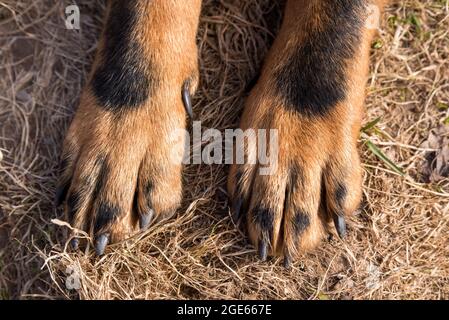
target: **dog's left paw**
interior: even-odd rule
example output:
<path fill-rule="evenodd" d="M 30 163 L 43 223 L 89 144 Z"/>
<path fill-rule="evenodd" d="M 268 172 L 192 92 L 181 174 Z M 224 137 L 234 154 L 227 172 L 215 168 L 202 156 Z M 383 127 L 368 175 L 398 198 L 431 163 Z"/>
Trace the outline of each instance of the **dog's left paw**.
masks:
<path fill-rule="evenodd" d="M 286 266 L 301 253 L 315 247 L 326 233 L 328 227 L 334 224 L 340 237 L 344 236 L 346 232 L 345 217 L 357 210 L 361 196 L 361 167 L 356 145 L 359 129 L 359 120 L 351 114 L 349 104 L 340 103 L 325 115 L 305 115 L 295 110 L 283 99 L 276 98 L 271 88 L 261 81 L 254 89 L 248 100 L 241 123 L 241 129 L 248 133 L 247 129 L 253 129 L 258 140 L 256 144 L 251 145 L 248 138 L 246 146 L 237 146 L 236 150 L 245 153 L 245 164 L 234 164 L 231 169 L 228 181 L 228 188 L 231 198 L 233 214 L 237 217 L 244 217 L 251 242 L 258 248 L 260 257 L 264 260 L 270 255 L 284 255 Z M 268 162 L 263 163 L 260 158 L 260 154 L 268 154 Z M 266 142 L 261 141 L 260 137 L 266 137 Z M 256 159 L 255 163 L 250 164 L 250 159 Z M 260 129 L 266 129 L 264 133 L 260 135 Z M 277 133 L 277 138 L 268 137 Z M 267 150 L 260 149 L 267 144 Z"/>
<path fill-rule="evenodd" d="M 258 82 L 248 98 L 240 125 L 243 130 L 277 129 L 277 139 L 270 140 L 270 132 L 258 133 L 256 145 L 236 146 L 247 158 L 244 164 L 234 164 L 231 169 L 228 184 L 234 214 L 245 218 L 250 239 L 257 248 L 262 259 L 270 255 L 284 255 L 287 266 L 302 253 L 316 246 L 333 224 L 341 238 L 346 234 L 345 217 L 357 210 L 361 197 L 361 168 L 357 145 L 361 123 L 369 61 L 369 48 L 374 31 L 365 25 L 368 13 L 365 3 L 357 1 L 287 1 L 283 25 L 267 57 Z M 268 157 L 259 157 L 265 154 L 265 144 L 268 151 Z M 266 143 L 259 139 L 265 137 Z M 267 164 L 271 169 L 263 168 Z"/>

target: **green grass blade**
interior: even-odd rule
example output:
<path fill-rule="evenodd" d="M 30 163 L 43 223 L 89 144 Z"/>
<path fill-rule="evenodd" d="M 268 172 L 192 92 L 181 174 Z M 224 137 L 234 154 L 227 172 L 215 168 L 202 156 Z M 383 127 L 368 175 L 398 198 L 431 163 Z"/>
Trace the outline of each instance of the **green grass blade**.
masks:
<path fill-rule="evenodd" d="M 379 117 L 375 119 L 366 124 L 361 130 L 362 132 L 366 132 L 374 127 L 378 124 L 381 119 L 381 117 Z"/>
<path fill-rule="evenodd" d="M 366 144 L 370 151 L 386 164 L 387 166 L 395 172 L 402 176 L 404 176 L 405 175 L 401 168 L 400 168 L 389 159 L 377 146 L 370 141 L 366 139 Z"/>

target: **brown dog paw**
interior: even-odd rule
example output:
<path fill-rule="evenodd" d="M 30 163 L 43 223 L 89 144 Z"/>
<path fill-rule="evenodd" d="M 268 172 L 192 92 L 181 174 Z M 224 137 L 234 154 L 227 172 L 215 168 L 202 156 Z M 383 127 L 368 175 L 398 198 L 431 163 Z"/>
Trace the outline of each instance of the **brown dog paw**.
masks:
<path fill-rule="evenodd" d="M 58 203 L 64 203 L 68 220 L 75 228 L 87 231 L 94 241 L 97 254 L 102 255 L 107 244 L 125 239 L 138 230 L 146 228 L 154 221 L 171 215 L 180 205 L 182 194 L 182 158 L 184 150 L 184 137 L 179 135 L 179 130 L 186 127 L 186 113 L 191 114 L 190 97 L 195 90 L 197 79 L 197 51 L 195 40 L 201 1 L 194 1 L 194 5 L 188 5 L 182 2 L 170 7 L 166 1 L 110 1 L 107 22 L 89 81 L 81 97 L 80 105 L 65 139 L 62 158 L 62 176 L 57 193 Z M 72 243 L 76 247 L 79 241 L 75 239 Z"/>
<path fill-rule="evenodd" d="M 267 130 L 262 134 L 257 134 L 258 138 L 265 137 L 266 144 L 258 140 L 254 147 L 246 138 L 246 144 L 235 148 L 246 156 L 245 163 L 236 163 L 231 167 L 228 184 L 234 216 L 244 218 L 250 240 L 258 249 L 260 257 L 265 260 L 268 255 L 283 255 L 287 266 L 303 252 L 315 248 L 332 225 L 342 238 L 346 233 L 345 217 L 353 213 L 358 208 L 361 197 L 361 168 L 357 147 L 357 142 L 361 123 L 366 77 L 368 69 L 369 46 L 373 31 L 366 28 L 367 8 L 362 1 L 291 1 L 287 3 L 283 25 L 265 62 L 260 79 L 248 98 L 240 125 L 241 130 Z M 269 164 L 261 161 L 260 154 L 265 154 L 268 149 Z M 275 130 L 278 139 L 270 140 L 270 130 Z"/>

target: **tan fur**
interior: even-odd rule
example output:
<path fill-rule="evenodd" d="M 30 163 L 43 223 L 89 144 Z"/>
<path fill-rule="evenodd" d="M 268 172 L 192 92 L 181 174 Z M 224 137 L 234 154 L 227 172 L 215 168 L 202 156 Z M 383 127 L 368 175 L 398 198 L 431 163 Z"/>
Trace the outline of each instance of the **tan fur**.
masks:
<path fill-rule="evenodd" d="M 363 29 L 360 46 L 346 72 L 349 80 L 349 90 L 346 101 L 335 106 L 329 114 L 324 117 L 306 117 L 294 112 L 286 111 L 284 101 L 276 96 L 274 89 L 274 74 L 295 48 L 301 43 L 308 31 L 301 23 L 311 12 L 312 4 L 319 5 L 319 1 L 299 1 L 290 0 L 287 4 L 286 12 L 282 28 L 274 44 L 266 58 L 260 79 L 247 100 L 240 126 L 244 130 L 250 128 L 279 129 L 279 162 L 277 171 L 274 175 L 262 176 L 257 173 L 258 166 L 245 165 L 241 167 L 244 176 L 242 190 L 251 200 L 248 213 L 247 226 L 250 239 L 257 248 L 261 235 L 260 227 L 251 220 L 251 210 L 260 205 L 274 209 L 274 228 L 271 243 L 271 254 L 296 257 L 302 252 L 315 248 L 329 229 L 331 217 L 326 213 L 337 207 L 333 196 L 337 187 L 334 181 L 344 181 L 349 188 L 343 207 L 345 215 L 352 214 L 358 207 L 361 197 L 361 170 L 359 156 L 357 150 L 357 142 L 362 120 L 365 86 L 368 69 L 370 44 L 374 31 Z M 296 164 L 303 169 L 303 189 L 298 190 L 285 202 L 285 192 L 291 165 Z M 299 239 L 293 230 L 292 220 L 295 213 L 288 204 L 297 205 L 310 213 L 310 225 Z M 229 194 L 235 195 L 237 165 L 231 167 L 228 183 Z M 320 208 L 321 188 L 323 183 L 326 187 L 325 208 Z M 313 21 L 318 27 L 321 22 L 320 15 L 315 15 Z M 387 1 L 379 1 L 375 3 L 382 8 Z"/>
<path fill-rule="evenodd" d="M 182 194 L 181 165 L 173 163 L 171 159 L 173 153 L 182 154 L 184 146 L 183 139 L 173 140 L 172 133 L 177 129 L 184 129 L 186 125 L 186 115 L 181 98 L 181 89 L 185 79 L 193 79 L 191 90 L 195 90 L 198 77 L 197 64 L 197 50 L 195 40 L 199 17 L 201 1 L 161 0 L 139 2 L 139 20 L 132 36 L 144 49 L 144 53 L 151 59 L 152 65 L 150 72 L 157 72 L 158 82 L 155 92 L 145 104 L 119 115 L 110 112 L 99 106 L 89 83 L 82 94 L 80 105 L 66 137 L 64 153 L 69 159 L 71 164 L 63 175 L 73 175 L 70 191 L 81 190 L 87 200 L 80 203 L 80 208 L 73 222 L 74 227 L 92 232 L 92 227 L 98 203 L 92 196 L 100 169 L 95 161 L 101 153 L 108 157 L 111 173 L 106 177 L 107 188 L 97 197 L 120 206 L 128 212 L 111 226 L 111 242 L 123 239 L 135 230 L 137 218 L 132 206 L 137 187 L 140 186 L 137 198 L 139 208 L 143 208 L 148 205 L 142 194 L 145 184 L 150 180 L 154 187 L 150 195 L 153 208 L 156 214 L 165 213 L 173 213 L 180 203 Z M 92 69 L 91 79 L 103 56 L 104 40 L 101 40 L 99 50 Z"/>
<path fill-rule="evenodd" d="M 173 154 L 182 154 L 184 139 L 173 140 L 172 132 L 186 126 L 184 107 L 181 100 L 181 88 L 185 80 L 190 78 L 190 90 L 195 91 L 198 81 L 197 50 L 195 40 L 202 0 L 155 0 L 138 2 L 138 22 L 130 37 L 142 46 L 145 55 L 151 62 L 151 69 L 146 61 L 142 61 L 142 68 L 158 77 L 158 81 L 152 95 L 145 104 L 117 115 L 99 106 L 90 84 L 95 71 L 102 62 L 105 39 L 101 40 L 88 84 L 82 95 L 80 105 L 66 138 L 63 156 L 69 161 L 62 180 L 71 180 L 70 192 L 77 190 L 83 198 L 73 222 L 74 227 L 92 232 L 99 201 L 93 197 L 102 164 L 98 162 L 99 154 L 107 157 L 110 170 L 106 179 L 107 187 L 96 197 L 118 205 L 127 212 L 105 230 L 99 232 L 110 232 L 112 242 L 124 239 L 136 230 L 138 218 L 133 206 L 135 196 L 139 211 L 154 210 L 157 215 L 172 213 L 179 206 L 182 194 L 181 172 L 182 166 L 171 161 Z M 250 199 L 247 226 L 250 239 L 257 246 L 263 231 L 254 221 L 252 211 L 257 205 L 273 209 L 273 228 L 270 241 L 270 253 L 297 257 L 300 253 L 314 248 L 328 231 L 331 218 L 328 213 L 337 210 L 335 195 L 340 180 L 349 188 L 342 207 L 345 215 L 351 214 L 359 204 L 361 196 L 361 168 L 356 144 L 362 119 L 365 83 L 368 67 L 369 47 L 374 31 L 363 29 L 361 43 L 346 72 L 349 87 L 346 101 L 334 106 L 325 117 L 307 117 L 287 109 L 284 101 L 273 92 L 275 73 L 307 36 L 308 28 L 301 22 L 308 20 L 318 27 L 323 23 L 319 10 L 321 0 L 288 0 L 282 29 L 266 58 L 259 81 L 248 98 L 240 126 L 244 129 L 279 129 L 279 162 L 275 174 L 262 176 L 257 173 L 258 165 L 241 165 L 241 191 Z M 297 206 L 309 213 L 309 225 L 299 239 L 294 230 L 293 220 Z M 292 166 L 301 168 L 301 185 L 287 195 L 286 191 Z M 228 183 L 229 195 L 235 196 L 237 165 L 231 167 Z M 144 193 L 149 181 L 152 185 L 150 195 Z M 387 0 L 377 0 L 376 4 L 382 9 Z M 151 209 L 147 200 L 148 195 L 151 200 Z M 248 155 L 255 150 L 246 150 Z"/>

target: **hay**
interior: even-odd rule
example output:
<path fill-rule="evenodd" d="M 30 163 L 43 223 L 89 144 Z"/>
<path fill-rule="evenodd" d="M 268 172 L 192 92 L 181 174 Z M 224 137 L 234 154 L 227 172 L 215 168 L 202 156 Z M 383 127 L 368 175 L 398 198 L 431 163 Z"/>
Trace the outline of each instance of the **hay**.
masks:
<path fill-rule="evenodd" d="M 407 174 L 403 177 L 387 166 L 361 142 L 361 150 L 365 174 L 364 186 L 365 206 L 361 213 L 350 218 L 348 238 L 343 242 L 335 239 L 324 243 L 319 249 L 302 257 L 288 272 L 277 258 L 261 264 L 243 234 L 236 230 L 229 216 L 225 192 L 226 168 L 221 166 L 191 165 L 185 169 L 185 201 L 176 218 L 129 241 L 111 246 L 104 257 L 96 259 L 88 252 L 71 253 L 65 242 L 65 228 L 51 222 L 53 218 L 64 219 L 52 206 L 61 143 L 75 108 L 92 59 L 101 26 L 104 2 L 78 0 L 82 14 L 82 30 L 65 30 L 64 9 L 71 1 L 50 1 L 0 0 L 0 151 L 4 157 L 0 163 L 0 298 L 151 299 L 155 298 L 338 299 L 366 299 L 449 298 L 449 178 L 427 183 L 423 169 L 430 153 L 439 151 L 425 146 L 430 130 L 446 124 L 449 113 L 449 37 L 448 33 L 449 5 L 447 0 L 402 1 L 388 8 L 382 30 L 374 45 L 368 93 L 366 122 L 381 117 L 376 127 L 364 134 L 360 142 L 368 139 Z M 224 1 L 205 0 L 198 39 L 200 50 L 202 80 L 194 108 L 204 126 L 223 130 L 237 125 L 249 83 L 254 77 L 278 27 L 282 5 L 270 0 Z M 78 291 L 66 289 L 66 281 L 73 269 L 78 271 L 81 286 Z"/>

